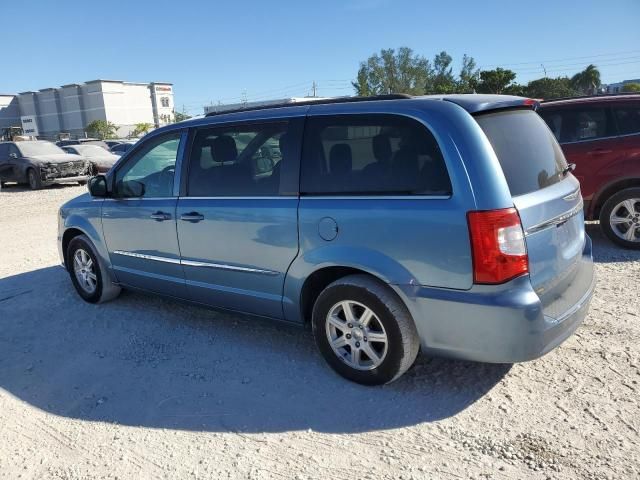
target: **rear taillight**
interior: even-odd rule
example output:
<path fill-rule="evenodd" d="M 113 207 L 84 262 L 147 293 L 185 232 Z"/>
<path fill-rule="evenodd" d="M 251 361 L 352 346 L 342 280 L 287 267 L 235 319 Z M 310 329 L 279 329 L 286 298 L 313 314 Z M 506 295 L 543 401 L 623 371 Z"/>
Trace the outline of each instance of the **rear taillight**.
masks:
<path fill-rule="evenodd" d="M 468 212 L 467 216 L 471 240 L 474 278 L 474 283 L 481 284 L 499 284 L 528 272 L 528 259 L 523 229 L 517 210 L 513 208 L 495 210 Z"/>

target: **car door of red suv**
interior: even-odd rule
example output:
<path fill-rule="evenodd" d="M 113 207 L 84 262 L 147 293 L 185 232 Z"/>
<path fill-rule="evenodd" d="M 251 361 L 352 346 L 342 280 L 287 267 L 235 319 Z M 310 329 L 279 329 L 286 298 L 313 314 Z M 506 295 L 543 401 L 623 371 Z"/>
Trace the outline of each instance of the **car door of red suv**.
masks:
<path fill-rule="evenodd" d="M 544 108 L 539 112 L 555 135 L 561 145 L 568 163 L 573 163 L 577 166 L 573 174 L 580 180 L 582 193 L 585 202 L 590 202 L 593 196 L 616 175 L 611 173 L 608 167 L 625 158 L 625 152 L 618 137 L 615 123 L 610 108 L 605 105 L 592 105 L 587 104 Z"/>

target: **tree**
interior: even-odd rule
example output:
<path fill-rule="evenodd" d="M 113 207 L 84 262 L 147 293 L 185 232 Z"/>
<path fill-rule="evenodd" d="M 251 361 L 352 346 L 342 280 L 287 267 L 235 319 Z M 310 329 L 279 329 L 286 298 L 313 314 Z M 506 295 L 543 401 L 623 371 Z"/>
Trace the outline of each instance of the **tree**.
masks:
<path fill-rule="evenodd" d="M 600 73 L 596 66 L 592 64 L 590 64 L 582 71 L 574 75 L 571 79 L 573 86 L 579 93 L 586 94 L 595 94 L 601 85 Z"/>
<path fill-rule="evenodd" d="M 473 93 L 477 86 L 479 75 L 479 71 L 476 67 L 476 63 L 473 57 L 463 54 L 462 65 L 457 83 L 457 93 Z"/>
<path fill-rule="evenodd" d="M 95 120 L 91 122 L 86 126 L 87 134 L 92 137 L 96 137 L 100 139 L 104 139 L 115 138 L 117 131 L 118 127 L 114 123 L 103 120 Z"/>
<path fill-rule="evenodd" d="M 176 122 L 178 122 L 187 120 L 191 118 L 193 118 L 192 117 L 184 112 L 174 112 L 175 123 Z"/>
<path fill-rule="evenodd" d="M 356 79 L 352 84 L 357 94 L 362 96 L 366 96 L 395 93 L 404 93 L 414 95 L 423 95 L 424 91 L 431 72 L 429 61 L 424 57 L 413 53 L 412 48 L 402 47 L 396 51 L 392 49 L 384 49 L 368 58 L 365 62 L 361 62 Z"/>
<path fill-rule="evenodd" d="M 574 96 L 578 93 L 573 86 L 571 79 L 565 76 L 564 77 L 550 78 L 545 77 L 535 80 L 529 82 L 525 89 L 525 96 L 532 98 L 543 99 L 549 99 Z"/>
<path fill-rule="evenodd" d="M 450 66 L 452 62 L 452 57 L 445 52 L 447 51 L 442 51 L 434 57 L 434 66 L 432 74 L 428 78 L 425 89 L 425 94 L 444 94 L 455 93 L 457 89 L 457 83 L 455 80 Z"/>
<path fill-rule="evenodd" d="M 479 72 L 479 81 L 476 89 L 478 93 L 502 94 L 516 77 L 516 75 L 512 70 L 504 69 L 498 67 L 494 70 L 488 70 Z"/>
<path fill-rule="evenodd" d="M 135 124 L 134 129 L 130 135 L 133 137 L 137 137 L 142 136 L 148 133 L 153 127 L 153 125 L 149 123 L 139 123 Z"/>
<path fill-rule="evenodd" d="M 623 86 L 621 90 L 623 92 L 640 92 L 640 83 L 628 83 L 624 85 Z"/>

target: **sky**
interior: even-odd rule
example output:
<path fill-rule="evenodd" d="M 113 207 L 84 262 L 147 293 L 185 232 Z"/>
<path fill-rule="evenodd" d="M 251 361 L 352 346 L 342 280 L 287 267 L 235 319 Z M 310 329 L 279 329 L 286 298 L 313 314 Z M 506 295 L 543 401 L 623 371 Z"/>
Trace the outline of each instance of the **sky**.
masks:
<path fill-rule="evenodd" d="M 98 79 L 111 79 L 138 82 L 162 81 L 173 82 L 176 110 L 201 115 L 203 105 L 310 95 L 314 81 L 320 96 L 349 95 L 354 93 L 350 83 L 355 78 L 360 62 L 381 49 L 407 46 L 429 59 L 444 49 L 454 58 L 454 70 L 458 69 L 463 53 L 474 57 L 479 67 L 489 69 L 499 66 L 514 70 L 520 83 L 544 76 L 543 65 L 549 76 L 572 75 L 592 62 L 599 67 L 603 84 L 640 77 L 640 0 L 532 0 L 528 2 L 460 0 L 452 1 L 409 0 L 239 1 L 112 0 L 108 2 L 36 0 L 21 2 L 0 1 L 0 44 L 5 57 L 0 68 L 0 93 L 15 93 Z"/>

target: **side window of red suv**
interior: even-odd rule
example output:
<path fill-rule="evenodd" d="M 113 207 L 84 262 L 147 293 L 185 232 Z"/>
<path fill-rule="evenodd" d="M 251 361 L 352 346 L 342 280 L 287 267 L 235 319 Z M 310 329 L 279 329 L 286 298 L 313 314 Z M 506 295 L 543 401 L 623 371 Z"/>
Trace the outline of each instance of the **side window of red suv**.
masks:
<path fill-rule="evenodd" d="M 546 122 L 560 143 L 565 143 L 590 140 L 615 135 L 615 129 L 609 114 L 605 108 L 591 107 L 575 107 L 571 108 L 561 109 L 550 111 L 542 111 L 541 113 Z"/>
<path fill-rule="evenodd" d="M 640 103 L 634 104 L 617 107 L 614 107 L 614 112 L 618 126 L 621 135 L 640 133 Z"/>

